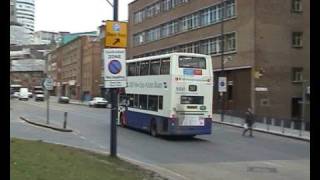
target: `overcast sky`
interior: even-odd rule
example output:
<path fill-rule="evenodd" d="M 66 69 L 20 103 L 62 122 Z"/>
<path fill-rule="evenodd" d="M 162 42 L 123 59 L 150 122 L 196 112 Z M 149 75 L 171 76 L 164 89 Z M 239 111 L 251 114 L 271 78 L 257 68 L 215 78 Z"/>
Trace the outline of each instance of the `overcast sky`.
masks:
<path fill-rule="evenodd" d="M 56 31 L 54 32 L 63 31 L 76 32 L 93 31 L 97 30 L 97 27 L 101 25 L 103 20 L 113 20 L 113 12 L 112 7 L 108 4 L 106 0 L 35 0 L 35 31 L 43 30 L 50 31 Z M 119 0 L 119 19 L 120 21 L 128 19 L 128 4 L 134 0 Z M 112 3 L 113 3 L 113 0 L 108 0 Z"/>

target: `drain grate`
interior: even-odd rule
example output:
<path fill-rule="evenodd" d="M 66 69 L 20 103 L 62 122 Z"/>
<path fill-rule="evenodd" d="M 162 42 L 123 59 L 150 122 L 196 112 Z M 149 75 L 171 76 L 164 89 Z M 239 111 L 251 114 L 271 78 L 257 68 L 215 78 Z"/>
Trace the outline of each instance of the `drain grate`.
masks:
<path fill-rule="evenodd" d="M 247 172 L 254 172 L 265 173 L 263 172 L 270 173 L 277 173 L 277 169 L 276 168 L 268 167 L 264 167 L 252 166 L 254 167 L 249 167 L 247 168 Z"/>

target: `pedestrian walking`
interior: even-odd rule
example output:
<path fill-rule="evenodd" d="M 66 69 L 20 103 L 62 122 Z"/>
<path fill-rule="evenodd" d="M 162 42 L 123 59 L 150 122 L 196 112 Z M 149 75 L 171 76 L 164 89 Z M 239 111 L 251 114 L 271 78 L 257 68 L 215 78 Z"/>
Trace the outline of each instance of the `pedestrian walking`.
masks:
<path fill-rule="evenodd" d="M 246 132 L 249 131 L 249 136 L 252 137 L 253 137 L 252 132 L 252 127 L 254 123 L 254 117 L 252 111 L 251 107 L 250 109 L 249 107 L 247 111 L 246 110 L 246 115 L 244 127 L 244 132 L 243 130 L 242 136 L 245 136 Z"/>

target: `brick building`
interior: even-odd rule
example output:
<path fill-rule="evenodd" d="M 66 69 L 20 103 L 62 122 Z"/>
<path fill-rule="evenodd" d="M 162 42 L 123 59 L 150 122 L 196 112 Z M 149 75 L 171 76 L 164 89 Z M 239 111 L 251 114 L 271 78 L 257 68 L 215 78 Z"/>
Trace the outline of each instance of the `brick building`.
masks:
<path fill-rule="evenodd" d="M 215 79 L 213 108 L 215 112 L 219 112 L 221 108 L 220 103 L 222 99 L 217 91 L 217 80 L 221 73 L 221 63 L 222 39 L 224 39 L 223 58 L 225 74 L 227 78 L 227 93 L 223 96 L 225 101 L 224 106 L 228 113 L 240 114 L 251 106 L 256 114 L 261 117 L 270 117 L 286 119 L 301 119 L 301 107 L 303 80 L 310 80 L 310 0 L 229 0 L 225 1 L 219 0 L 136 0 L 129 4 L 128 43 L 127 58 L 134 58 L 173 52 L 189 52 L 207 54 L 212 56 L 213 66 Z M 305 113 L 309 114 L 308 104 Z"/>
<path fill-rule="evenodd" d="M 31 89 L 35 86 L 39 86 L 44 78 L 44 70 L 45 60 L 37 59 L 26 59 L 22 60 L 12 60 L 11 62 L 10 77 L 10 84 L 17 84 L 27 88 Z"/>
<path fill-rule="evenodd" d="M 100 76 L 100 64 L 101 60 L 100 49 L 100 42 L 98 41 L 96 36 L 80 36 L 59 47 L 50 53 L 48 57 L 49 65 L 49 73 L 54 80 L 54 90 L 52 93 L 58 96 L 67 96 L 74 99 L 79 99 L 90 98 L 90 96 L 96 96 L 100 94 L 99 90 Z"/>

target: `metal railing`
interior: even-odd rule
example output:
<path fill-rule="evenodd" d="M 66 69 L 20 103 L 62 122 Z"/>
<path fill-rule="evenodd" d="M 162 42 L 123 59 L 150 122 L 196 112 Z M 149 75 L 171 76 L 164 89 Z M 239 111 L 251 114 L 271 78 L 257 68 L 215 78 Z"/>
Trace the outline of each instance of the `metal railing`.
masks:
<path fill-rule="evenodd" d="M 253 128 L 259 129 L 261 130 L 279 133 L 284 134 L 289 134 L 297 136 L 310 136 L 310 121 L 303 121 L 299 119 L 289 119 L 270 117 L 260 116 L 254 115 L 255 122 L 253 126 Z M 232 111 L 228 110 L 230 111 L 225 111 L 225 115 L 224 122 L 239 125 L 243 125 L 245 122 L 245 112 L 241 111 Z M 217 114 L 216 118 L 220 118 L 220 114 Z"/>

